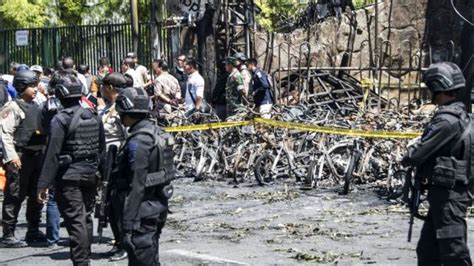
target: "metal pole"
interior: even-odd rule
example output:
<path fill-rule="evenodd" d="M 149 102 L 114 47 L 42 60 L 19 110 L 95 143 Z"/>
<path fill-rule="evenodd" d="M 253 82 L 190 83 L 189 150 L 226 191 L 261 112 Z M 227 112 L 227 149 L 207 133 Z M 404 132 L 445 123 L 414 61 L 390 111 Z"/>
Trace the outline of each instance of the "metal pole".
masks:
<path fill-rule="evenodd" d="M 138 15 L 138 1 L 136 0 L 130 0 L 131 18 L 132 39 L 133 51 L 138 53 L 139 34 Z"/>
<path fill-rule="evenodd" d="M 375 3 L 375 15 L 374 32 L 374 49 L 376 53 L 378 50 L 378 28 L 379 10 L 379 0 L 376 0 Z"/>

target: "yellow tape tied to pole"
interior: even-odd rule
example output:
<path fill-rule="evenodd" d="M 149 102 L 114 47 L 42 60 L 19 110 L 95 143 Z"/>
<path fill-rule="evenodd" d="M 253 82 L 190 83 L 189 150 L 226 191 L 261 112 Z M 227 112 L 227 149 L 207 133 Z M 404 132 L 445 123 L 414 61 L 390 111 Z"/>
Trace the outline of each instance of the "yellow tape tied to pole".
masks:
<path fill-rule="evenodd" d="M 163 129 L 167 132 L 184 132 L 206 130 L 226 128 L 251 125 L 252 124 L 258 124 L 282 128 L 305 131 L 323 133 L 327 134 L 342 135 L 354 137 L 380 138 L 391 139 L 412 139 L 420 136 L 420 132 L 409 132 L 387 131 L 372 131 L 348 129 L 329 127 L 323 127 L 307 124 L 291 122 L 286 122 L 269 119 L 256 118 L 253 120 L 248 121 L 232 122 L 210 123 L 208 124 L 192 125 L 172 127 L 167 127 Z"/>

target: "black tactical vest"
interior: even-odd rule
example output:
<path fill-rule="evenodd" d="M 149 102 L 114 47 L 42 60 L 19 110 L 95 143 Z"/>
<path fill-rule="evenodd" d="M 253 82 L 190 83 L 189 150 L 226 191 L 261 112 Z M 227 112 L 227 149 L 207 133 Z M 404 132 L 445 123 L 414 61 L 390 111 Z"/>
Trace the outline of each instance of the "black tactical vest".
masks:
<path fill-rule="evenodd" d="M 149 172 L 146 177 L 145 186 L 150 192 L 150 188 L 158 188 L 167 185 L 176 178 L 176 170 L 174 162 L 174 153 L 173 149 L 174 139 L 170 134 L 164 132 L 159 128 L 155 126 L 154 128 L 142 128 L 131 134 L 129 136 L 123 147 L 127 147 L 128 142 L 136 135 L 145 134 L 151 136 L 153 140 L 153 144 L 150 148 L 151 152 L 149 160 Z M 129 180 L 129 175 L 122 175 L 129 170 L 122 167 L 127 164 L 122 160 L 125 159 L 122 149 L 120 157 L 119 164 L 115 171 L 115 176 L 111 181 L 116 189 L 130 189 L 130 185 L 133 180 Z"/>
<path fill-rule="evenodd" d="M 130 138 L 134 135 L 141 134 L 146 134 L 151 136 L 154 141 L 153 149 L 150 157 L 149 166 L 150 171 L 147 176 L 145 185 L 147 188 L 160 186 L 168 184 L 175 179 L 176 171 L 174 160 L 174 153 L 173 149 L 174 139 L 170 134 L 163 131 L 158 127 L 155 126 L 153 129 L 143 128 L 133 133 Z"/>
<path fill-rule="evenodd" d="M 25 114 L 25 119 L 22 120 L 19 125 L 16 129 L 14 134 L 15 146 L 19 148 L 26 148 L 30 146 L 45 145 L 46 141 L 46 136 L 42 135 L 38 132 L 39 126 L 39 113 L 40 111 L 37 105 L 33 103 L 27 103 L 20 100 L 15 101 L 21 109 Z"/>
<path fill-rule="evenodd" d="M 97 160 L 99 153 L 99 140 L 100 124 L 99 120 L 95 114 L 93 114 L 91 110 L 83 108 L 77 109 L 72 118 L 63 146 L 62 153 L 61 155 L 68 155 L 72 157 L 73 162 L 88 160 Z"/>

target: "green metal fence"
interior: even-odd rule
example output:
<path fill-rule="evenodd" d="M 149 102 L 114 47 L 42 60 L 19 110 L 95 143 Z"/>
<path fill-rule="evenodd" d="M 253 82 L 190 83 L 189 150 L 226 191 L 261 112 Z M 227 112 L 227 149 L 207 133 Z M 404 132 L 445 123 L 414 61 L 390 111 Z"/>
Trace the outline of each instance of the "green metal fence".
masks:
<path fill-rule="evenodd" d="M 120 62 L 128 52 L 133 51 L 132 40 L 131 24 L 107 24 L 101 25 L 67 26 L 63 27 L 18 29 L 8 29 L 0 30 L 0 73 L 7 73 L 10 62 L 16 62 L 31 65 L 38 64 L 44 66 L 54 66 L 56 62 L 64 56 L 72 56 L 76 63 L 80 63 L 89 65 L 93 73 L 97 69 L 99 57 L 108 56 L 115 70 L 120 70 Z M 151 64 L 153 47 L 152 24 L 148 23 L 141 23 L 139 29 L 139 41 L 138 54 L 141 63 L 147 65 Z M 166 57 L 169 53 L 167 48 L 168 46 L 167 37 L 168 31 L 163 29 L 158 25 L 157 29 L 161 36 L 159 45 L 161 53 Z M 20 45 L 17 35 L 23 36 L 23 41 L 27 40 L 27 42 Z"/>

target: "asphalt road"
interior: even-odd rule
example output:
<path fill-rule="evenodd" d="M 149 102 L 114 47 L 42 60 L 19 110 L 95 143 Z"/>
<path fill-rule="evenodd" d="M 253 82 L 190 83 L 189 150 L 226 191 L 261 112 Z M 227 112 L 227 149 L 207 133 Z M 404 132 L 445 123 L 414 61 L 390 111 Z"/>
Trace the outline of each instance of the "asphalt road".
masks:
<path fill-rule="evenodd" d="M 372 187 L 361 188 L 347 196 L 338 195 L 334 189 L 302 190 L 293 184 L 286 185 L 282 184 L 263 187 L 248 185 L 242 185 L 235 187 L 224 182 L 209 182 L 193 183 L 189 180 L 180 180 L 175 185 L 175 193 L 171 205 L 172 212 L 160 240 L 162 265 L 230 264 L 269 265 L 292 265 L 300 263 L 312 264 L 317 263 L 345 265 L 373 264 L 394 265 L 416 265 L 415 247 L 422 221 L 416 221 L 412 243 L 407 243 L 408 215 L 405 208 L 393 202 L 389 202 L 378 195 Z M 52 250 L 45 247 L 29 247 L 21 249 L 0 249 L 0 265 L 70 265 L 66 229 L 61 229 L 61 236 L 64 242 L 56 249 Z M 126 261 L 115 263 L 110 262 L 101 255 L 112 247 L 108 244 L 93 244 L 93 265 L 126 265 Z M 24 209 L 22 209 L 17 236 L 24 236 L 26 229 Z M 107 240 L 111 240 L 112 235 L 110 229 L 106 229 L 104 235 Z M 474 225 L 471 219 L 469 223 L 470 232 L 474 230 Z"/>

